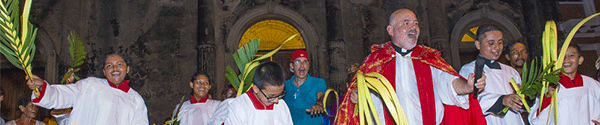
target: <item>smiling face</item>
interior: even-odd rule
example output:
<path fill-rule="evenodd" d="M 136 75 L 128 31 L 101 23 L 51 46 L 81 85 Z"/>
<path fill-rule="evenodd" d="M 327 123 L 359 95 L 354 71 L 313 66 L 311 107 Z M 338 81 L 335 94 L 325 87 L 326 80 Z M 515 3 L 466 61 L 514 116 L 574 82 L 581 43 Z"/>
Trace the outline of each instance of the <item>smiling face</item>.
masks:
<path fill-rule="evenodd" d="M 489 31 L 484 33 L 485 35 L 484 34 L 485 37 L 480 40 L 475 41 L 475 44 L 476 48 L 481 51 L 479 51 L 481 56 L 489 60 L 497 60 L 502 52 L 503 48 L 503 39 L 502 32 L 497 30 L 492 30 L 494 31 Z"/>
<path fill-rule="evenodd" d="M 564 70 L 564 74 L 572 79 L 573 79 L 577 71 L 578 66 L 582 64 L 584 60 L 585 59 L 581 56 L 580 55 L 575 47 L 569 46 L 566 51 L 565 56 L 562 67 Z"/>
<path fill-rule="evenodd" d="M 37 114 L 38 108 L 37 106 L 30 102 L 31 103 L 28 103 L 25 107 L 21 105 L 19 105 L 19 109 L 23 112 L 22 117 L 32 118 L 35 118 Z"/>
<path fill-rule="evenodd" d="M 310 64 L 309 63 L 308 59 L 304 57 L 298 57 L 300 58 L 296 58 L 292 63 L 291 61 L 290 66 L 294 72 L 293 72 L 296 78 L 303 79 L 307 78 L 307 76 Z"/>
<path fill-rule="evenodd" d="M 112 83 L 118 86 L 119 85 L 123 82 L 126 75 L 129 71 L 129 67 L 126 63 L 121 56 L 117 55 L 112 55 L 108 56 L 105 62 L 103 72 L 107 79 L 108 80 Z"/>
<path fill-rule="evenodd" d="M 191 88 L 193 89 L 194 97 L 200 99 L 198 98 L 203 98 L 207 95 L 209 90 L 210 90 L 211 86 L 209 82 L 209 78 L 204 75 L 199 75 L 197 76 L 195 81 L 189 83 Z"/>
<path fill-rule="evenodd" d="M 387 26 L 387 31 L 389 35 L 390 35 L 392 39 L 392 43 L 397 46 L 403 48 L 407 50 L 410 50 L 416 46 L 418 37 L 420 33 L 420 29 L 418 25 L 418 20 L 413 12 L 407 9 L 400 9 L 391 14 L 393 15 L 390 20 L 390 25 Z"/>
<path fill-rule="evenodd" d="M 285 85 L 277 86 L 265 85 L 265 88 L 263 89 L 259 89 L 255 84 L 252 88 L 254 92 L 255 95 L 262 104 L 266 106 L 270 106 L 274 104 L 278 104 L 278 101 L 283 98 L 277 98 L 285 94 L 284 92 L 285 88 Z M 269 99 L 267 98 L 273 98 L 273 100 L 269 101 Z M 267 95 L 268 97 L 266 97 Z"/>
<path fill-rule="evenodd" d="M 510 63 L 512 67 L 521 68 L 522 68 L 525 62 L 528 58 L 528 54 L 525 45 L 521 43 L 516 43 L 510 47 L 510 52 L 507 52 L 506 57 L 506 58 Z"/>

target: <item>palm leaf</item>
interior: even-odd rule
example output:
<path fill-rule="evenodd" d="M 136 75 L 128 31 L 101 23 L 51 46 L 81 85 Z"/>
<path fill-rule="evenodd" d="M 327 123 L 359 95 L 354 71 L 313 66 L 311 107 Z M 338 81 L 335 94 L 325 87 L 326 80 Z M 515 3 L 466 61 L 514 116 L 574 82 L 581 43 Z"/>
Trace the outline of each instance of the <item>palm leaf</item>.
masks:
<path fill-rule="evenodd" d="M 34 42 L 37 31 L 37 28 L 33 28 L 33 27 L 29 21 L 28 22 L 32 0 L 25 0 L 23 12 L 23 15 L 20 15 L 19 5 L 18 0 L 4 0 L 0 2 L 0 25 L 1 23 L 0 31 L 2 44 L 0 44 L 1 53 L 14 65 L 18 68 L 23 69 L 29 78 L 33 77 L 32 76 L 31 69 L 31 61 L 33 60 L 35 51 L 35 46 Z M 36 88 L 35 93 L 40 93 Z"/>
<path fill-rule="evenodd" d="M 72 75 L 74 76 L 76 80 L 80 80 L 79 77 L 75 77 L 77 76 L 73 74 L 78 71 L 79 71 L 77 67 L 83 64 L 84 62 L 85 57 L 86 53 L 84 49 L 83 43 L 80 39 L 80 38 L 75 32 L 71 31 L 69 35 L 67 36 L 67 40 L 68 40 L 70 44 L 69 49 L 69 53 L 71 57 L 72 63 L 70 64 L 72 64 L 71 68 L 76 68 L 77 69 L 67 73 L 66 73 L 61 81 L 61 83 L 63 83 L 64 84 L 67 79 L 68 78 Z"/>
<path fill-rule="evenodd" d="M 279 51 L 282 46 L 293 38 L 300 34 L 296 34 L 291 36 L 282 43 L 279 47 L 264 55 L 258 58 L 254 58 L 254 56 L 257 52 L 260 45 L 260 39 L 252 40 L 248 43 L 239 48 L 233 55 L 233 57 L 239 70 L 241 73 L 240 75 L 236 75 L 232 68 L 228 67 L 227 72 L 225 75 L 232 85 L 236 88 L 238 93 L 236 95 L 238 96 L 247 91 L 253 85 L 252 80 L 254 75 L 254 71 L 256 67 L 260 64 L 259 61 L 266 58 L 271 56 L 278 51 Z"/>
<path fill-rule="evenodd" d="M 383 101 L 394 121 L 394 123 L 404 125 L 408 124 L 407 120 L 394 89 L 389 81 L 382 75 L 376 72 L 372 72 L 365 74 L 359 71 L 356 75 L 356 79 L 358 94 L 358 102 L 357 106 L 359 115 L 359 120 L 360 124 L 366 124 L 370 125 L 374 123 L 372 119 L 375 119 L 375 124 L 381 124 L 378 118 L 377 112 L 374 106 L 370 93 L 371 90 L 375 92 L 380 94 Z"/>

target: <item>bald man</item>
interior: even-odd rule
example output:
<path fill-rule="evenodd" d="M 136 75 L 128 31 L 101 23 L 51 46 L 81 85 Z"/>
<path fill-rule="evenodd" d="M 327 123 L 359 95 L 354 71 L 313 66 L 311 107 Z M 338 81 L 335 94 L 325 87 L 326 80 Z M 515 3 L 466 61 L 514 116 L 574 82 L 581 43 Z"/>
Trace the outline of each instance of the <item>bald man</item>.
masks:
<path fill-rule="evenodd" d="M 407 9 L 399 9 L 390 16 L 390 21 L 387 27 L 387 32 L 391 37 L 392 41 L 381 44 L 376 44 L 371 47 L 372 53 L 366 57 L 359 70 L 365 73 L 376 72 L 381 74 L 386 77 L 394 87 L 399 101 L 405 114 L 409 124 L 413 124 L 436 125 L 441 124 L 444 117 L 445 105 L 450 105 L 463 110 L 469 109 L 471 100 L 468 95 L 473 92 L 474 85 L 481 90 L 485 85 L 485 77 L 482 77 L 476 84 L 473 75 L 469 76 L 467 80 L 462 77 L 448 64 L 440 57 L 439 51 L 422 45 L 417 45 L 417 41 L 420 31 L 418 24 L 418 20 L 413 12 Z M 357 97 L 356 90 L 356 81 L 353 80 L 347 91 L 344 101 L 340 106 L 336 123 L 341 124 L 357 124 L 358 119 L 354 112 Z M 384 124 L 396 124 L 389 115 L 388 111 L 384 111 L 383 104 L 378 93 L 371 93 L 380 121 Z M 452 124 L 462 124 L 462 117 L 460 121 Z M 462 114 L 455 114 L 459 116 Z"/>

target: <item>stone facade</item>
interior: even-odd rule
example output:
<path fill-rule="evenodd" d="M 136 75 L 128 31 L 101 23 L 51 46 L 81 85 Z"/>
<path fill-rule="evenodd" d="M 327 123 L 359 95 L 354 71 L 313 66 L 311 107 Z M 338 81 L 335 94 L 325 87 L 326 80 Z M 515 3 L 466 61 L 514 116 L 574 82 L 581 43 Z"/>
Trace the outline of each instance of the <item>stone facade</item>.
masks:
<path fill-rule="evenodd" d="M 553 2 L 532 0 L 401 0 L 397 1 L 387 0 L 205 0 L 198 1 L 188 0 L 144 0 L 128 1 L 108 0 L 62 1 L 48 1 L 34 1 L 33 22 L 39 29 L 36 44 L 39 48 L 38 60 L 42 62 L 35 67 L 41 67 L 47 80 L 52 83 L 57 83 L 70 65 L 67 37 L 69 31 L 74 31 L 82 38 L 88 54 L 84 68 L 78 75 L 82 77 L 92 76 L 103 77 L 100 63 L 105 53 L 112 51 L 123 53 L 129 57 L 131 70 L 128 76 L 134 87 L 145 99 L 149 112 L 150 123 L 162 123 L 171 113 L 181 96 L 189 96 L 190 90 L 188 84 L 191 76 L 196 70 L 208 73 L 213 84 L 212 93 L 214 99 L 223 99 L 222 92 L 229 83 L 224 76 L 226 66 L 231 66 L 237 69 L 231 55 L 237 48 L 241 34 L 254 23 L 268 19 L 281 20 L 295 27 L 302 35 L 311 59 L 311 76 L 324 78 L 329 86 L 341 93 L 345 93 L 347 72 L 345 68 L 354 63 L 361 63 L 364 57 L 369 54 L 371 45 L 383 43 L 390 40 L 386 30 L 389 16 L 392 12 L 400 8 L 410 8 L 418 15 L 421 32 L 419 43 L 441 50 L 444 58 L 456 68 L 469 61 L 459 59 L 462 53 L 472 53 L 472 46 L 462 44 L 456 39 L 476 24 L 498 24 L 503 29 L 509 31 L 507 40 L 525 37 L 530 48 L 540 42 L 543 23 L 546 19 L 561 20 L 555 12 L 556 6 Z M 542 52 L 533 48 L 532 55 L 538 55 Z M 10 67 L 8 62 L 3 60 L 2 67 Z"/>

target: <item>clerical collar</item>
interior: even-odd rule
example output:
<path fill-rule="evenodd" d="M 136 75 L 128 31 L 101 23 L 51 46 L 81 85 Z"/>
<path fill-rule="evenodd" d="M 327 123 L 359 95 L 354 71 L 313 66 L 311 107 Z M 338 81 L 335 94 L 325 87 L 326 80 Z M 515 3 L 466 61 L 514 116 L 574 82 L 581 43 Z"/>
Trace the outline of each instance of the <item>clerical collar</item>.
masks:
<path fill-rule="evenodd" d="M 393 44 L 392 44 L 395 51 L 403 56 L 405 56 L 411 52 L 412 52 L 412 48 L 411 50 L 407 50 L 403 48 L 397 46 Z"/>
<path fill-rule="evenodd" d="M 477 58 L 481 58 L 481 59 L 485 60 L 485 64 L 491 69 L 501 69 L 501 67 L 499 63 L 497 62 L 499 61 L 491 60 L 487 59 L 483 57 L 480 55 L 478 55 Z"/>
<path fill-rule="evenodd" d="M 205 103 L 207 100 L 207 96 L 204 97 L 199 100 L 195 100 L 197 99 L 192 95 L 190 101 L 191 104 L 200 103 Z"/>
<path fill-rule="evenodd" d="M 246 91 L 246 93 L 252 102 L 254 107 L 256 108 L 254 109 L 261 110 L 273 110 L 273 108 L 275 104 L 268 106 L 266 106 L 260 102 L 254 93 L 252 89 L 252 86 L 247 93 Z"/>
<path fill-rule="evenodd" d="M 109 86 L 110 86 L 117 89 L 121 90 L 126 93 L 129 91 L 130 87 L 128 86 L 129 80 L 124 80 L 123 83 L 118 86 L 117 87 L 114 83 L 110 82 L 107 78 L 107 80 L 109 84 Z"/>

